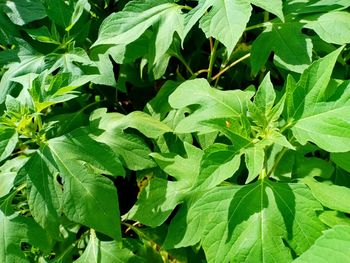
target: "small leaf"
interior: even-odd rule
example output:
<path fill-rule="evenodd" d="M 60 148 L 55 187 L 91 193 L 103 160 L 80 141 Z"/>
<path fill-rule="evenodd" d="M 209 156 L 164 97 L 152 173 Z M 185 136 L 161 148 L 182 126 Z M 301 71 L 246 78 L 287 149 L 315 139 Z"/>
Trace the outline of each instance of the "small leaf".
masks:
<path fill-rule="evenodd" d="M 18 140 L 18 135 L 15 129 L 11 128 L 7 128 L 3 126 L 0 126 L 0 162 L 4 160 L 11 155 L 15 148 L 17 144 Z"/>

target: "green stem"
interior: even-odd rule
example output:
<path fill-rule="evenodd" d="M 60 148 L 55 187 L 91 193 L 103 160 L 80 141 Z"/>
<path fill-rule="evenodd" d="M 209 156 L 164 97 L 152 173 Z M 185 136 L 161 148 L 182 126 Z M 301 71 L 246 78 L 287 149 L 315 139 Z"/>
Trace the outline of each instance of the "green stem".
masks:
<path fill-rule="evenodd" d="M 189 65 L 182 56 L 176 56 L 180 62 L 184 65 L 188 72 L 192 75 L 194 75 L 194 73 L 192 69 L 191 69 Z"/>
<path fill-rule="evenodd" d="M 266 27 L 272 23 L 270 22 L 262 22 L 264 23 L 260 23 L 249 27 L 246 27 L 245 32 L 248 31 L 261 28 Z"/>
<path fill-rule="evenodd" d="M 194 79 L 195 78 L 199 75 L 203 73 L 208 73 L 208 69 L 202 69 L 200 70 L 199 70 L 193 74 L 190 78 L 190 79 Z"/>
<path fill-rule="evenodd" d="M 208 69 L 207 78 L 207 79 L 209 83 L 212 79 L 211 80 L 213 68 L 215 61 L 216 57 L 216 53 L 219 42 L 220 41 L 216 40 L 215 41 L 213 45 L 213 47 L 211 51 L 209 65 Z"/>
<path fill-rule="evenodd" d="M 186 5 L 181 5 L 180 8 L 183 9 L 190 11 L 194 8 L 191 7 Z"/>
<path fill-rule="evenodd" d="M 247 54 L 233 62 L 229 65 L 227 66 L 214 76 L 211 80 L 215 80 L 217 79 L 224 73 L 237 64 L 246 59 L 250 57 L 250 53 Z"/>
<path fill-rule="evenodd" d="M 269 172 L 268 173 L 266 177 L 272 176 L 270 175 L 274 172 L 278 165 L 284 155 L 289 149 L 287 148 L 283 148 L 279 154 L 278 154 L 276 158 L 273 166 Z"/>

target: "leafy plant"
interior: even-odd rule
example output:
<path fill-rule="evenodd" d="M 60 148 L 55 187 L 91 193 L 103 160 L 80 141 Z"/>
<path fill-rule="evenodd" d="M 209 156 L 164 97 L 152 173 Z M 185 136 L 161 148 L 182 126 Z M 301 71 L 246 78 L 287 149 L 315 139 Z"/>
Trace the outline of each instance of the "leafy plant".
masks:
<path fill-rule="evenodd" d="M 170 1 L 53 0 L 1 1 L 0 29 L 0 181 L 0 258 L 3 262 L 314 262 L 321 258 L 348 263 L 350 196 L 349 165 L 350 153 L 349 9 L 350 1 L 265 1 L 251 0 Z"/>

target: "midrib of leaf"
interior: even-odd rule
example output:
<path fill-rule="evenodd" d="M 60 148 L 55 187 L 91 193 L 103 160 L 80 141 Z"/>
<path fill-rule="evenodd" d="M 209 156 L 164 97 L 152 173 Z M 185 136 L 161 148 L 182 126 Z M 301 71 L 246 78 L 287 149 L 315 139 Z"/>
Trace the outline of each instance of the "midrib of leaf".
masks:
<path fill-rule="evenodd" d="M 260 196 L 260 212 L 261 210 L 260 217 L 260 230 L 261 246 L 260 251 L 261 249 L 261 259 L 264 260 L 264 251 L 263 247 L 264 243 L 264 209 L 263 205 L 264 191 L 264 183 L 265 179 L 263 178 L 261 179 Z"/>
<path fill-rule="evenodd" d="M 74 173 L 72 173 L 64 163 L 55 150 L 49 147 L 49 148 L 57 158 L 61 164 L 66 170 L 70 174 L 71 178 L 74 178 L 85 191 L 99 206 L 102 210 L 105 216 L 106 214 L 107 216 L 107 212 L 103 209 L 103 207 L 100 203 L 84 185 Z"/>

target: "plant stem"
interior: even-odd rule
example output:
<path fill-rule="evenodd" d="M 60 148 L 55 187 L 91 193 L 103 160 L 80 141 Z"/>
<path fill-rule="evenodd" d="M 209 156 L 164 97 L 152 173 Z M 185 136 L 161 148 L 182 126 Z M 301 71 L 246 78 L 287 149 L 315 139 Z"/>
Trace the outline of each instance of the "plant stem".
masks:
<path fill-rule="evenodd" d="M 190 11 L 194 8 L 191 7 L 186 5 L 182 5 L 180 6 L 182 10 L 183 9 Z"/>
<path fill-rule="evenodd" d="M 269 172 L 268 171 L 267 177 L 272 176 L 270 175 L 274 172 L 278 165 L 284 155 L 288 150 L 288 148 L 283 148 L 279 154 L 278 154 L 276 158 L 273 166 Z"/>
<path fill-rule="evenodd" d="M 215 61 L 216 57 L 216 53 L 219 42 L 220 41 L 216 40 L 215 41 L 213 45 L 213 47 L 211 51 L 209 64 L 207 78 L 208 82 L 212 81 L 211 80 L 213 68 Z"/>
<path fill-rule="evenodd" d="M 199 70 L 193 74 L 190 78 L 190 79 L 194 79 L 195 78 L 199 75 L 203 73 L 208 73 L 208 69 L 202 69 L 200 70 Z"/>
<path fill-rule="evenodd" d="M 260 23 L 249 27 L 246 27 L 245 32 L 248 31 L 264 27 L 266 27 L 272 23 L 270 22 L 262 22 L 264 23 Z"/>
<path fill-rule="evenodd" d="M 194 75 L 194 72 L 193 71 L 185 60 L 182 56 L 176 56 L 180 62 L 184 65 L 188 72 L 192 75 Z"/>
<path fill-rule="evenodd" d="M 244 60 L 250 57 L 250 53 L 247 54 L 233 62 L 229 65 L 227 66 L 214 76 L 211 80 L 215 80 L 221 76 L 221 75 L 227 71 L 232 67 Z"/>

